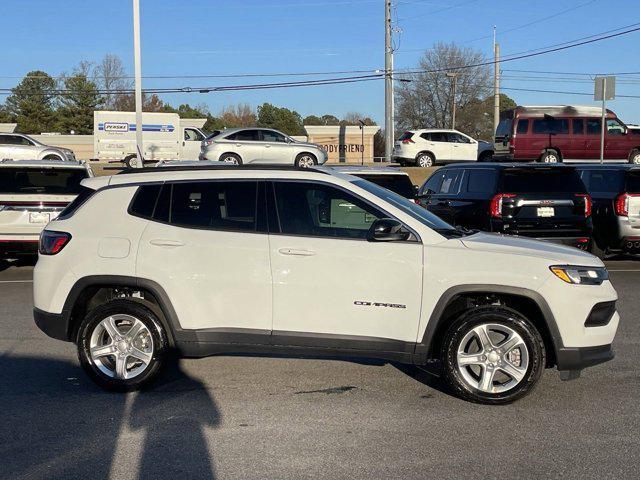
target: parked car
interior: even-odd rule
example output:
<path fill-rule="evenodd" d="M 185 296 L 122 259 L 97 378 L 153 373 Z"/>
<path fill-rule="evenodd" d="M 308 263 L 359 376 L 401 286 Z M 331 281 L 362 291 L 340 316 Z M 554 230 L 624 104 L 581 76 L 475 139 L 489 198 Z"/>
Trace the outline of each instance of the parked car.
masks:
<path fill-rule="evenodd" d="M 599 258 L 578 250 L 522 238 L 460 231 L 401 195 L 359 178 L 326 169 L 243 167 L 230 168 L 161 168 L 85 180 L 82 186 L 92 191 L 50 223 L 41 235 L 39 259 L 34 272 L 34 321 L 48 336 L 76 343 L 82 366 L 92 379 L 105 388 L 120 390 L 137 389 L 157 376 L 168 349 L 193 358 L 222 353 L 365 357 L 422 365 L 440 360 L 444 377 L 456 394 L 473 401 L 496 404 L 513 401 L 531 392 L 546 367 L 557 365 L 563 379 L 575 378 L 581 369 L 613 358 L 612 343 L 619 321 L 615 305 L 617 295 Z"/>
<path fill-rule="evenodd" d="M 453 226 L 537 238 L 576 247 L 585 250 L 589 248 L 592 234 L 591 200 L 577 170 L 573 167 L 561 165 L 549 166 L 533 164 L 506 164 L 489 163 L 485 164 L 457 164 L 440 168 L 424 183 L 419 192 L 417 202 Z"/>
<path fill-rule="evenodd" d="M 394 144 L 393 155 L 394 160 L 402 165 L 413 164 L 420 167 L 431 167 L 439 163 L 466 161 L 489 161 L 493 153 L 492 145 L 485 142 L 479 142 L 464 134 L 455 130 L 427 129 L 405 131 Z"/>
<path fill-rule="evenodd" d="M 620 252 L 635 254 L 640 253 L 640 168 L 627 165 L 588 165 L 578 167 L 582 179 L 593 201 L 594 252 L 601 256 L 611 253 Z"/>
<path fill-rule="evenodd" d="M 177 113 L 153 112 L 143 112 L 142 118 L 143 142 L 143 164 L 152 164 L 162 160 L 197 160 L 200 152 L 201 143 L 206 137 L 202 130 L 184 122 Z M 136 141 L 136 121 L 135 112 L 109 111 L 94 111 L 94 156 L 99 160 L 111 163 L 123 163 L 128 169 L 137 166 Z"/>
<path fill-rule="evenodd" d="M 332 169 L 339 172 L 349 174 L 364 179 L 382 187 L 386 188 L 408 199 L 415 200 L 419 186 L 413 184 L 408 174 L 400 169 L 393 167 L 377 167 L 355 166 L 333 166 Z"/>
<path fill-rule="evenodd" d="M 80 182 L 84 179 L 93 176 L 90 167 L 83 162 L 46 160 L 38 161 L 12 161 L 2 160 L 0 164 L 0 258 L 18 254 L 35 254 L 40 233 L 47 223 L 58 216 L 61 211 L 75 198 L 81 190 Z"/>
<path fill-rule="evenodd" d="M 276 130 L 261 128 L 237 128 L 225 130 L 221 133 L 204 141 L 202 145 L 199 159 L 226 162 L 233 164 L 265 163 L 274 164 L 293 165 L 305 168 L 324 164 L 328 158 L 327 152 L 316 144 L 298 141 Z"/>
<path fill-rule="evenodd" d="M 600 107 L 582 106 L 563 106 L 535 107 L 518 107 L 501 113 L 501 118 L 495 134 L 495 152 L 494 156 L 496 161 L 537 161 L 546 163 L 594 161 L 600 159 L 601 131 L 601 111 Z M 640 164 L 640 136 L 631 133 L 628 128 L 610 109 L 606 113 L 604 160 L 608 162 L 620 162 Z"/>
<path fill-rule="evenodd" d="M 38 141 L 27 135 L 16 133 L 0 133 L 0 160 L 55 160 L 59 161 L 66 160 L 75 160 L 74 152 L 70 149 L 46 145 Z"/>

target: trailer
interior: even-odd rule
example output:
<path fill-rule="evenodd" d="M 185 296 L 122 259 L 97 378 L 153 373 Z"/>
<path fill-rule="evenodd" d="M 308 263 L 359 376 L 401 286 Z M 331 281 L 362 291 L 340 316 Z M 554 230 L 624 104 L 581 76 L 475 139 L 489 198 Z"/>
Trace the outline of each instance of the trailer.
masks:
<path fill-rule="evenodd" d="M 180 119 L 179 115 L 174 113 L 143 112 L 142 117 L 143 143 L 143 157 L 144 163 L 155 163 L 161 160 L 197 160 L 200 152 L 201 142 L 207 137 L 201 129 L 207 119 Z M 137 161 L 136 148 L 136 129 L 135 112 L 103 111 L 94 111 L 94 159 L 111 163 L 123 163 L 130 168 L 135 166 Z"/>

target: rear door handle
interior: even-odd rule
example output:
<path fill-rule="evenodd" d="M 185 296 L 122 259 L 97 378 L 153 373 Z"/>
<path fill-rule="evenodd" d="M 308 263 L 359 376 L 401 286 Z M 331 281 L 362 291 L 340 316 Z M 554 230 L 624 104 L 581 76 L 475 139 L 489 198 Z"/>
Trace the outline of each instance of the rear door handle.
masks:
<path fill-rule="evenodd" d="M 278 250 L 280 254 L 284 255 L 299 256 L 311 256 L 315 255 L 315 252 L 313 251 L 301 249 L 285 248 L 281 248 Z"/>
<path fill-rule="evenodd" d="M 182 242 L 168 239 L 153 239 L 148 242 L 152 245 L 167 248 L 171 248 L 180 247 L 186 245 Z"/>

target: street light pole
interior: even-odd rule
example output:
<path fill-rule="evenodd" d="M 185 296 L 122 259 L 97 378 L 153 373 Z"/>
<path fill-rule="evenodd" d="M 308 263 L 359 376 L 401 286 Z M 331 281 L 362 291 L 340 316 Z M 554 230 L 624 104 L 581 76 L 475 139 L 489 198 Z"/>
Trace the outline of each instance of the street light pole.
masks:
<path fill-rule="evenodd" d="M 134 58 L 135 80 L 135 107 L 136 129 L 136 141 L 137 161 L 134 163 L 136 168 L 143 168 L 143 160 L 142 107 L 141 65 L 140 29 L 140 11 L 139 0 L 133 0 L 133 19 L 134 41 Z"/>
<path fill-rule="evenodd" d="M 392 160 L 394 137 L 393 100 L 393 82 L 392 78 L 393 68 L 393 51 L 391 41 L 392 34 L 391 15 L 391 0 L 385 0 L 385 162 L 391 162 Z"/>

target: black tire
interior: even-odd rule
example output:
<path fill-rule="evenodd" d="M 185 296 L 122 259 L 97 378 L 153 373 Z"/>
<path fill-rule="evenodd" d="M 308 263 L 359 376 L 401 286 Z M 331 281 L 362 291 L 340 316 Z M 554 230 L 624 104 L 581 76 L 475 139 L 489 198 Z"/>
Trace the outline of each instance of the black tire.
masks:
<path fill-rule="evenodd" d="M 605 259 L 607 255 L 607 251 L 599 247 L 595 239 L 592 239 L 589 248 L 590 253 L 591 253 L 601 259 Z"/>
<path fill-rule="evenodd" d="M 63 158 L 58 155 L 53 154 L 49 154 L 44 157 L 43 160 L 44 160 L 63 161 Z"/>
<path fill-rule="evenodd" d="M 545 367 L 546 357 L 544 342 L 540 334 L 530 321 L 517 311 L 504 307 L 484 307 L 466 311 L 447 331 L 443 341 L 441 355 L 444 377 L 451 390 L 459 397 L 471 402 L 496 405 L 510 403 L 523 397 L 531 392 L 540 378 Z M 505 391 L 494 393 L 486 392 L 473 385 L 462 374 L 463 369 L 469 377 L 473 374 L 473 368 L 484 373 L 484 367 L 472 366 L 458 368 L 458 348 L 467 335 L 475 328 L 484 324 L 492 324 L 506 327 L 517 333 L 523 341 L 528 355 L 528 364 L 525 372 L 519 382 Z M 499 366 L 487 366 L 492 371 L 499 372 L 501 377 L 508 377 Z M 509 352 L 504 353 L 499 361 L 500 366 L 506 364 L 505 358 Z M 498 350 L 505 340 L 501 340 L 494 349 Z M 491 384 L 493 388 L 496 377 L 494 376 Z M 480 385 L 482 375 L 479 375 L 478 385 Z M 484 355 L 488 362 L 491 356 Z M 509 382 L 504 382 L 506 388 Z M 499 383 L 495 388 L 501 388 Z M 522 351 L 518 350 L 522 356 Z"/>
<path fill-rule="evenodd" d="M 630 164 L 639 165 L 640 163 L 640 149 L 634 149 L 630 152 L 628 160 Z"/>
<path fill-rule="evenodd" d="M 137 167 L 137 156 L 135 155 L 130 155 L 126 157 L 125 156 L 124 163 L 127 169 L 132 169 Z"/>
<path fill-rule="evenodd" d="M 294 165 L 298 168 L 311 168 L 317 164 L 317 159 L 314 154 L 308 153 L 299 153 L 296 158 Z M 312 165 L 309 163 L 312 162 Z"/>
<path fill-rule="evenodd" d="M 492 161 L 493 153 L 492 151 L 483 151 L 479 156 L 478 161 L 481 162 L 488 162 Z"/>
<path fill-rule="evenodd" d="M 151 382 L 160 372 L 168 347 L 167 335 L 159 319 L 150 309 L 136 301 L 124 299 L 116 299 L 99 306 L 89 312 L 80 325 L 76 342 L 79 360 L 84 370 L 95 383 L 108 390 L 121 391 L 131 391 Z M 100 368 L 99 363 L 105 368 L 105 364 L 114 364 L 117 353 L 104 356 L 105 362 L 93 360 L 90 353 L 92 336 L 102 321 L 114 315 L 126 315 L 139 320 L 146 328 L 153 342 L 153 350 L 149 352 L 151 359 L 145 368 L 138 374 L 130 378 L 119 379 L 107 374 Z M 135 357 L 125 357 L 125 362 L 136 363 Z M 112 340 L 112 344 L 117 343 Z"/>
<path fill-rule="evenodd" d="M 546 149 L 542 154 L 539 159 L 539 163 L 562 163 L 562 158 L 560 154 L 557 150 L 553 149 Z"/>
<path fill-rule="evenodd" d="M 420 152 L 415 159 L 416 166 L 423 168 L 428 168 L 432 167 L 436 165 L 436 159 L 434 155 L 430 152 Z"/>
<path fill-rule="evenodd" d="M 220 156 L 219 161 L 231 164 L 242 165 L 243 163 L 241 158 L 239 155 L 232 153 L 225 153 Z"/>

